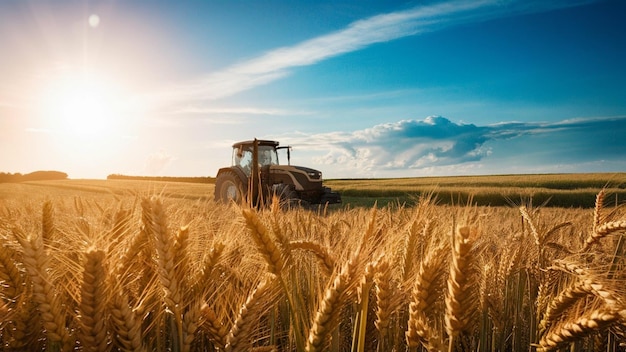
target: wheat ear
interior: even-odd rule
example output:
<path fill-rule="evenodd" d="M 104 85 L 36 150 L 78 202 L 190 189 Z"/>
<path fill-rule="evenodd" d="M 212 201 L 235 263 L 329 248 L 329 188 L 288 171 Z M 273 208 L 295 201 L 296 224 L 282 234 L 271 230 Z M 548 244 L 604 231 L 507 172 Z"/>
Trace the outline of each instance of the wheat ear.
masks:
<path fill-rule="evenodd" d="M 54 208 L 51 201 L 48 200 L 44 202 L 42 212 L 42 236 L 44 245 L 49 245 L 54 235 L 55 228 L 54 223 Z"/>
<path fill-rule="evenodd" d="M 577 281 L 572 285 L 557 295 L 549 304 L 542 320 L 539 326 L 540 330 L 545 330 L 569 308 L 580 300 L 589 296 L 599 297 L 607 307 L 614 307 L 618 304 L 618 300 L 613 292 L 605 289 L 604 285 L 596 282 L 588 278 L 584 278 Z"/>
<path fill-rule="evenodd" d="M 421 344 L 430 351 L 437 350 L 443 350 L 444 342 L 438 332 L 430 326 L 427 314 L 428 309 L 432 307 L 438 296 L 436 292 L 436 282 L 442 272 L 441 268 L 443 263 L 443 249 L 439 248 L 427 252 L 421 264 L 412 290 L 411 299 L 409 306 L 409 315 L 408 328 L 406 334 L 407 345 L 411 347 L 417 347 Z"/>
<path fill-rule="evenodd" d="M 23 251 L 23 263 L 26 269 L 32 285 L 32 297 L 41 316 L 43 326 L 46 332 L 48 341 L 52 348 L 60 348 L 64 350 L 72 350 L 74 345 L 66 328 L 66 317 L 61 307 L 61 299 L 55 291 L 48 273 L 48 257 L 44 249 L 41 237 L 35 235 L 26 237 L 16 229 L 16 237 L 20 243 Z"/>
<path fill-rule="evenodd" d="M 15 302 L 22 290 L 23 277 L 15 262 L 16 254 L 13 249 L 8 247 L 4 245 L 0 245 L 0 279 L 2 289 L 0 298 L 3 298 L 12 303 L 5 306 L 8 310 L 10 306 L 15 305 Z M 4 320 L 9 320 L 7 315 Z"/>
<path fill-rule="evenodd" d="M 268 267 L 268 271 L 278 276 L 280 276 L 281 271 L 284 266 L 284 261 L 282 253 L 274 241 L 271 237 L 267 228 L 261 221 L 257 215 L 256 212 L 250 209 L 243 209 L 243 215 L 246 221 L 246 225 L 259 251 L 264 257 Z"/>
<path fill-rule="evenodd" d="M 604 199 L 606 194 L 606 190 L 604 188 L 600 190 L 596 196 L 593 218 L 592 231 L 595 232 L 595 231 L 602 222 L 603 218 L 602 217 L 602 210 L 604 206 Z"/>
<path fill-rule="evenodd" d="M 228 336 L 228 330 L 218 318 L 214 311 L 208 304 L 204 303 L 201 307 L 201 328 L 208 333 L 210 340 L 221 349 L 224 349 L 226 345 Z"/>
<path fill-rule="evenodd" d="M 392 272 L 390 263 L 386 260 L 381 260 L 376 267 L 376 272 L 374 279 L 376 298 L 376 319 L 374 324 L 379 333 L 379 350 L 387 350 L 388 348 L 386 342 L 388 338 L 391 318 L 395 308 L 397 299 L 393 298 L 398 294 L 397 289 L 391 278 Z"/>
<path fill-rule="evenodd" d="M 225 245 L 220 242 L 216 242 L 209 251 L 208 256 L 204 259 L 201 271 L 196 275 L 196 278 L 191 286 L 191 292 L 197 295 L 203 295 L 206 286 L 210 279 L 214 269 L 217 264 L 221 258 L 224 251 Z"/>
<path fill-rule="evenodd" d="M 620 317 L 619 313 L 612 310 L 601 309 L 597 309 L 553 327 L 543 336 L 539 343 L 538 351 L 542 352 L 555 350 L 565 346 L 572 342 L 579 340 L 595 332 L 614 324 Z"/>
<path fill-rule="evenodd" d="M 204 302 L 197 300 L 195 303 L 190 305 L 188 309 L 185 313 L 183 317 L 183 328 L 184 336 L 182 346 L 182 352 L 190 352 L 192 343 L 194 340 L 200 323 L 201 317 L 201 309 Z"/>
<path fill-rule="evenodd" d="M 144 223 L 151 236 L 152 242 L 156 253 L 157 273 L 161 288 L 162 298 L 167 311 L 173 315 L 175 330 L 172 334 L 171 345 L 179 349 L 183 342 L 182 309 L 183 311 L 180 288 L 180 281 L 176 267 L 176 254 L 175 241 L 169 233 L 165 208 L 160 198 L 154 197 L 149 200 L 145 199 L 142 203 Z"/>
<path fill-rule="evenodd" d="M 274 285 L 275 276 L 273 275 L 259 283 L 256 288 L 248 297 L 245 303 L 241 308 L 235 322 L 229 332 L 225 349 L 226 352 L 249 351 L 252 347 L 253 342 L 251 338 L 252 332 L 255 325 L 268 308 L 273 301 L 276 293 L 276 285 Z"/>
<path fill-rule="evenodd" d="M 594 228 L 594 231 L 589 235 L 585 241 L 582 251 L 586 250 L 592 245 L 596 243 L 601 239 L 613 233 L 622 231 L 626 231 L 626 220 L 619 220 L 605 223 Z"/>
<path fill-rule="evenodd" d="M 346 295 L 351 287 L 356 268 L 356 265 L 352 260 L 343 266 L 342 270 L 336 275 L 325 291 L 324 295 L 315 315 L 311 329 L 310 329 L 305 350 L 308 352 L 320 351 L 324 350 L 326 339 L 338 322 L 341 310 L 345 302 Z"/>
<path fill-rule="evenodd" d="M 128 247 L 119 257 L 115 262 L 115 273 L 117 277 L 123 278 L 127 277 L 126 272 L 132 272 L 131 268 L 137 264 L 137 257 L 144 249 L 146 247 L 149 240 L 149 234 L 146 225 L 144 225 L 139 232 L 134 235 L 127 246 Z"/>
<path fill-rule="evenodd" d="M 288 237 L 283 229 L 280 224 L 280 216 L 283 214 L 280 207 L 280 198 L 275 195 L 272 198 L 271 208 L 270 206 L 271 212 L 270 223 L 272 232 L 274 235 L 283 252 L 283 258 L 291 259 L 291 252 L 290 242 Z"/>
<path fill-rule="evenodd" d="M 291 241 L 289 246 L 293 249 L 305 250 L 312 253 L 318 258 L 322 265 L 322 268 L 325 273 L 329 275 L 334 271 L 336 261 L 334 257 L 330 252 L 328 248 L 316 242 L 312 241 L 302 240 L 297 241 Z"/>
<path fill-rule="evenodd" d="M 117 247 L 124 237 L 124 235 L 128 233 L 130 227 L 130 223 L 132 212 L 129 210 L 119 209 L 115 214 L 114 218 L 114 222 L 109 235 L 109 239 L 108 252 Z"/>
<path fill-rule="evenodd" d="M 105 256 L 103 251 L 99 250 L 89 250 L 86 255 L 86 260 L 83 272 L 83 279 L 81 293 L 81 299 L 79 307 L 80 317 L 80 340 L 85 351 L 104 351 L 108 343 L 105 309 L 107 302 L 106 297 L 109 295 L 106 288 L 104 262 Z"/>
<path fill-rule="evenodd" d="M 121 289 L 118 289 L 110 303 L 110 315 L 115 333 L 113 336 L 116 342 L 120 345 L 120 349 L 125 351 L 142 352 L 146 351 L 142 342 L 142 337 L 141 322 L 133 311 L 129 305 L 128 299 Z"/>
<path fill-rule="evenodd" d="M 535 241 L 535 243 L 538 247 L 541 246 L 542 240 L 542 239 L 536 227 L 532 218 L 529 213 L 527 208 L 524 206 L 520 206 L 519 210 L 523 218 L 525 219 L 529 226 L 531 230 L 531 232 Z"/>
<path fill-rule="evenodd" d="M 419 244 L 429 238 L 434 225 L 431 220 L 427 219 L 423 224 L 414 220 L 407 230 L 408 234 L 405 239 L 402 255 L 402 279 L 404 283 L 410 279 L 409 275 L 414 272 L 414 262 L 417 257 L 418 249 Z"/>
<path fill-rule="evenodd" d="M 189 226 L 181 226 L 174 237 L 173 247 L 175 268 L 175 275 L 178 279 L 179 283 L 182 287 L 190 287 L 189 277 L 192 277 L 189 275 L 190 264 L 188 252 L 190 243 L 189 238 Z"/>
<path fill-rule="evenodd" d="M 167 223 L 167 218 L 164 207 L 160 199 L 154 198 L 151 200 L 143 200 L 142 205 L 143 209 L 148 221 L 147 228 L 152 238 L 156 255 L 158 276 L 163 290 L 163 299 L 166 306 L 175 316 L 178 321 L 180 321 L 181 299 L 179 289 L 179 281 L 177 277 L 175 268 L 176 264 L 176 260 L 174 242 L 169 233 Z"/>
<path fill-rule="evenodd" d="M 465 226 L 459 228 L 454 237 L 452 256 L 450 266 L 450 270 L 447 282 L 448 289 L 445 300 L 446 305 L 445 320 L 446 331 L 450 340 L 450 346 L 453 346 L 453 340 L 461 331 L 465 330 L 468 320 L 468 313 L 470 307 L 467 303 L 470 296 L 468 288 L 469 284 L 468 278 L 469 260 L 468 254 L 471 248 L 472 244 L 470 239 L 471 231 L 470 227 Z"/>
<path fill-rule="evenodd" d="M 389 322 L 391 314 L 391 297 L 393 292 L 391 282 L 391 268 L 388 261 L 384 260 L 380 260 L 375 267 L 376 271 L 374 277 L 374 283 L 376 290 L 376 304 L 377 308 L 375 325 L 381 335 L 385 337 L 389 327 Z"/>

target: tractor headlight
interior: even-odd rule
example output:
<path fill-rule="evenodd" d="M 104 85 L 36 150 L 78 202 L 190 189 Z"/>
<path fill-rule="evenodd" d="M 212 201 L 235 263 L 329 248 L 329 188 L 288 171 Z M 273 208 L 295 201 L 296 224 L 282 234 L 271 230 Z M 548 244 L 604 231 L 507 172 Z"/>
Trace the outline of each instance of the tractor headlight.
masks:
<path fill-rule="evenodd" d="M 309 172 L 307 173 L 310 178 L 312 178 L 316 179 L 321 177 L 321 172 Z"/>

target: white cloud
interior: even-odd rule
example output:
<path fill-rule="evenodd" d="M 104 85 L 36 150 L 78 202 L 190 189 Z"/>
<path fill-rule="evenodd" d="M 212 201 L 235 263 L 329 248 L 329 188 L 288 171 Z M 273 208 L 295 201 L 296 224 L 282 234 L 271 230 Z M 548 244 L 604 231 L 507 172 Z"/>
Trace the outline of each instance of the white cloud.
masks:
<path fill-rule="evenodd" d="M 473 164 L 475 168 L 497 153 L 498 157 L 510 164 L 514 157 L 522 163 L 531 159 L 539 163 L 553 164 L 555 159 L 565 163 L 575 163 L 622 159 L 626 152 L 626 145 L 620 137 L 626 133 L 626 117 L 585 118 L 548 123 L 519 123 L 501 123 L 483 126 L 453 122 L 443 117 L 433 116 L 420 120 L 406 120 L 378 125 L 349 133 L 326 133 L 310 135 L 301 134 L 284 140 L 288 144 L 309 149 L 325 150 L 326 154 L 312 159 L 316 164 L 335 165 L 344 169 L 358 170 L 366 174 L 382 171 L 405 170 L 411 169 L 430 172 L 435 169 L 445 169 L 451 166 L 458 167 Z"/>

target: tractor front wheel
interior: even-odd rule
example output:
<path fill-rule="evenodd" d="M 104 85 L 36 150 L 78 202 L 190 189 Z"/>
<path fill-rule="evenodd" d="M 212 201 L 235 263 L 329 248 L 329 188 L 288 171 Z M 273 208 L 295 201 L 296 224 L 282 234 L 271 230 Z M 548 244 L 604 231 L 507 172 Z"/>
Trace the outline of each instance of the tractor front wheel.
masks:
<path fill-rule="evenodd" d="M 243 184 L 239 178 L 235 174 L 231 172 L 227 172 L 220 174 L 216 180 L 215 187 L 215 200 L 220 201 L 224 203 L 228 203 L 232 201 L 239 203 L 244 199 L 246 192 Z"/>

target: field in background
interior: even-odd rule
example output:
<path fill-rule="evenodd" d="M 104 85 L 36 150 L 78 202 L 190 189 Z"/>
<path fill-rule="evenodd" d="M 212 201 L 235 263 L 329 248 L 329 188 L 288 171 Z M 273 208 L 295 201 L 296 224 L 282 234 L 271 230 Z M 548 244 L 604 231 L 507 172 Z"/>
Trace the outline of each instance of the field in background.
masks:
<path fill-rule="evenodd" d="M 492 178 L 469 178 L 465 188 L 447 178 L 416 184 L 417 180 L 332 180 L 330 185 L 369 202 L 376 188 L 411 194 L 412 207 L 400 206 L 397 200 L 376 208 L 348 206 L 321 213 L 300 209 L 285 210 L 278 206 L 257 210 L 213 203 L 213 186 L 172 182 L 73 180 L 0 185 L 0 351 L 27 350 L 198 351 L 526 351 L 531 350 L 622 351 L 626 342 L 625 208 L 615 206 L 612 194 L 601 190 L 604 185 L 614 186 L 610 191 L 622 191 L 623 179 L 603 179 L 582 178 L 549 180 L 554 185 L 583 181 L 585 192 L 598 188 L 591 209 L 546 207 L 528 201 L 502 207 L 445 205 L 441 191 L 438 201 L 420 193 L 438 184 L 439 190 L 464 189 L 515 188 L 512 179 Z M 533 179 L 527 175 L 518 182 Z"/>
<path fill-rule="evenodd" d="M 438 203 L 452 205 L 467 204 L 469 199 L 478 205 L 507 206 L 532 200 L 533 204 L 560 207 L 594 207 L 596 193 L 605 188 L 609 196 L 605 202 L 615 204 L 626 202 L 626 173 L 593 173 L 588 174 L 513 175 L 487 176 L 431 177 L 392 179 L 359 179 L 329 180 L 324 183 L 342 194 L 344 206 L 353 207 L 394 204 L 413 205 L 422 194 L 434 192 L 438 195 Z M 198 200 L 203 199 L 208 200 L 213 199 L 214 184 L 133 180 L 60 180 L 58 181 L 40 181 L 15 184 L 0 184 L 0 199 L 14 197 L 26 193 L 31 197 L 42 199 L 47 195 L 77 195 L 89 197 L 96 197 L 101 194 L 121 195 L 161 193 L 168 197 Z"/>
<path fill-rule="evenodd" d="M 420 194 L 434 191 L 438 196 L 439 204 L 466 204 L 469 199 L 480 205 L 507 206 L 532 199 L 534 204 L 544 204 L 557 207 L 594 207 L 596 193 L 605 187 L 612 197 L 608 202 L 619 203 L 626 201 L 626 173 L 589 173 L 582 174 L 505 175 L 481 176 L 429 177 L 394 179 L 358 179 L 330 180 L 325 183 L 341 193 L 345 203 L 356 205 L 371 206 L 376 202 L 384 205 L 390 202 L 413 205 Z"/>

